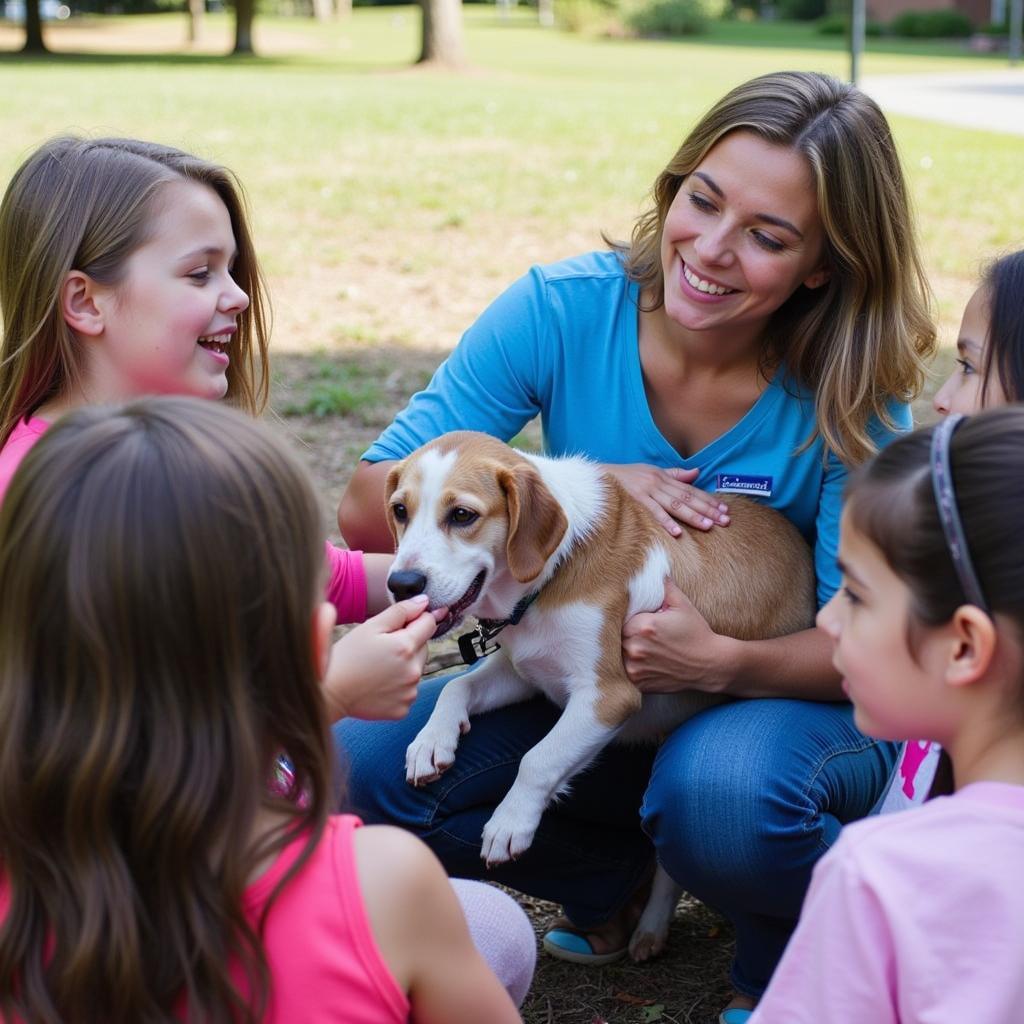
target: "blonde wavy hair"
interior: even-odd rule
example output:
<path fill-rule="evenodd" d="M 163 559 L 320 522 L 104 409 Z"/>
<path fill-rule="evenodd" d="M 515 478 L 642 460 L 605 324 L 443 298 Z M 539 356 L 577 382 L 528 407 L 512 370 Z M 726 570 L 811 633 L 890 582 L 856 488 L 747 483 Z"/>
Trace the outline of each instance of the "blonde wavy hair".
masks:
<path fill-rule="evenodd" d="M 0 446 L 4 443 L 18 422 L 40 405 L 75 385 L 82 375 L 83 350 L 61 314 L 60 289 L 68 271 L 79 270 L 106 286 L 120 283 L 129 257 L 148 240 L 160 191 L 165 184 L 183 179 L 208 186 L 219 195 L 228 211 L 238 251 L 232 274 L 251 302 L 238 319 L 238 330 L 232 342 L 227 397 L 232 404 L 255 415 L 265 407 L 268 397 L 267 350 L 269 334 L 269 304 L 248 225 L 243 190 L 229 170 L 172 147 L 126 138 L 87 139 L 65 136 L 53 139 L 34 152 L 15 173 L 0 204 L 0 309 L 3 319 L 3 337 L 0 343 Z"/>
<path fill-rule="evenodd" d="M 814 291 L 801 286 L 775 313 L 765 334 L 762 360 L 768 366 L 782 361 L 802 384 L 815 391 L 816 429 L 807 444 L 820 435 L 826 447 L 846 463 L 858 464 L 878 449 L 868 430 L 873 416 L 890 428 L 889 400 L 910 401 L 920 393 L 937 336 L 930 312 L 930 294 L 915 239 L 910 206 L 900 162 L 887 121 L 875 102 L 852 86 L 818 73 L 784 72 L 760 76 L 733 89 L 700 120 L 657 179 L 652 190 L 653 206 L 636 221 L 630 243 L 609 243 L 623 255 L 627 275 L 640 286 L 649 310 L 660 308 L 665 294 L 661 258 L 661 236 L 667 213 L 683 181 L 726 134 L 739 130 L 751 131 L 769 143 L 794 149 L 806 158 L 816 186 L 818 209 L 825 235 L 825 263 L 831 273 L 826 284 Z"/>

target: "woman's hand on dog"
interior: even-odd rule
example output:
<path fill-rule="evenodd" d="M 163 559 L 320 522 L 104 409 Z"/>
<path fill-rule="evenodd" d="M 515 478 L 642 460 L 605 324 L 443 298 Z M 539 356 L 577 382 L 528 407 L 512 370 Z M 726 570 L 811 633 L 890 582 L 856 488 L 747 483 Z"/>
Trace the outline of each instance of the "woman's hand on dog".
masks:
<path fill-rule="evenodd" d="M 354 628 L 333 645 L 323 683 L 324 694 L 332 722 L 346 716 L 372 720 L 395 720 L 404 718 L 416 697 L 427 655 L 427 643 L 447 609 L 439 608 L 427 611 L 427 599 L 424 594 L 393 605 Z"/>
<path fill-rule="evenodd" d="M 714 693 L 726 693 L 729 681 L 725 668 L 728 659 L 721 657 L 722 645 L 729 640 L 713 632 L 701 614 L 672 580 L 665 579 L 665 603 L 657 612 L 637 614 L 626 620 L 623 627 L 623 662 L 627 676 L 642 693 L 669 693 L 693 689 Z"/>
<path fill-rule="evenodd" d="M 663 527 L 673 536 L 680 536 L 682 523 L 705 531 L 716 525 L 729 525 L 728 506 L 720 501 L 717 497 L 691 485 L 698 475 L 697 469 L 663 468 L 639 463 L 625 465 L 605 464 L 601 467 L 615 477 L 628 493 L 647 507 Z"/>

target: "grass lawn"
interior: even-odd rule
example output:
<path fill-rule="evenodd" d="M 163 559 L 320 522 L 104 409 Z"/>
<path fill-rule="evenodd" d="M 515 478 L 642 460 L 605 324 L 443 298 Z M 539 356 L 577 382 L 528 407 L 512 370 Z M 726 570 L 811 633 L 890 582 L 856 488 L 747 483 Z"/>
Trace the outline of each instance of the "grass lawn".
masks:
<path fill-rule="evenodd" d="M 465 8 L 470 69 L 460 74 L 411 69 L 420 31 L 417 8 L 359 9 L 348 23 L 320 26 L 311 21 L 258 18 L 255 59 L 223 59 L 231 32 L 227 16 L 208 16 L 203 46 L 187 50 L 183 15 L 75 20 L 45 29 L 58 58 L 32 59 L 16 55 L 22 33 L 0 22 L 1 180 L 42 140 L 60 131 L 136 135 L 170 142 L 223 162 L 238 172 L 248 191 L 275 308 L 275 408 L 315 470 L 330 512 L 361 449 L 428 374 L 484 305 L 533 262 L 547 262 L 601 245 L 600 232 L 625 237 L 654 177 L 700 112 L 732 85 L 762 72 L 791 68 L 847 73 L 843 41 L 815 36 L 807 26 L 722 24 L 704 39 L 679 43 L 585 38 L 539 29 L 525 9 L 503 22 L 489 5 Z M 982 260 L 1024 242 L 1024 140 L 897 117 L 892 122 L 909 177 L 944 338 L 950 340 Z M 722 993 L 729 931 L 701 907 L 688 908 L 662 966 L 582 972 L 544 961 L 526 1019 L 588 1024 L 597 1013 L 612 1021 L 710 1021 Z M 869 42 L 865 75 L 1003 67 L 1001 60 L 968 56 L 957 46 Z M 635 1002 L 649 997 L 665 1006 L 661 1018 Z"/>

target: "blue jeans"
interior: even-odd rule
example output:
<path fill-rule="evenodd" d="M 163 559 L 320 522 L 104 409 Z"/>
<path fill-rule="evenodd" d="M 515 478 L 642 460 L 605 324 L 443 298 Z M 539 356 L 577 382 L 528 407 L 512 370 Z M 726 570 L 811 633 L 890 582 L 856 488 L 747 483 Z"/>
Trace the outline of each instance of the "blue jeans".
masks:
<path fill-rule="evenodd" d="M 814 863 L 835 841 L 842 825 L 870 813 L 895 764 L 897 745 L 869 739 L 854 727 L 850 705 L 779 699 L 738 701 L 709 709 L 677 728 L 660 748 L 612 745 L 573 783 L 572 792 L 544 813 L 532 846 L 518 861 L 487 870 L 480 858 L 481 833 L 488 818 L 513 783 L 522 755 L 545 735 L 561 712 L 542 697 L 474 717 L 470 732 L 461 738 L 454 765 L 437 781 L 418 790 L 404 782 L 404 750 L 428 718 L 444 679 L 425 682 L 408 717 L 399 723 L 374 723 L 346 720 L 335 726 L 336 743 L 349 771 L 350 807 L 367 821 L 398 824 L 424 838 L 453 876 L 491 879 L 540 898 L 561 903 L 574 923 L 583 928 L 607 920 L 646 878 L 654 855 L 684 889 L 727 916 L 736 928 L 736 954 L 731 976 L 737 990 L 756 997 L 763 991 L 795 925 Z"/>

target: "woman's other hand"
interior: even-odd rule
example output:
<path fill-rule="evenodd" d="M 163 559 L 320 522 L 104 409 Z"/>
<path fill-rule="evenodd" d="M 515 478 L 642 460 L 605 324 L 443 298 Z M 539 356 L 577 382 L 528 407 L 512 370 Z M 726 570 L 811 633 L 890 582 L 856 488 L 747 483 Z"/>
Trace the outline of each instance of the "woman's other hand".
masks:
<path fill-rule="evenodd" d="M 641 463 L 627 465 L 603 464 L 602 468 L 616 478 L 627 491 L 649 509 L 661 525 L 674 537 L 682 533 L 681 523 L 706 531 L 716 524 L 724 526 L 729 524 L 728 506 L 717 497 L 693 486 L 692 481 L 698 476 L 699 470 L 675 468 L 666 469 Z"/>
<path fill-rule="evenodd" d="M 729 660 L 723 656 L 722 642 L 726 639 L 713 632 L 701 614 L 671 579 L 665 579 L 665 601 L 661 609 L 652 613 L 639 613 L 626 620 L 623 627 L 623 663 L 628 677 L 642 693 L 668 693 L 691 689 L 714 693 L 725 692 L 729 681 L 726 669 Z"/>

